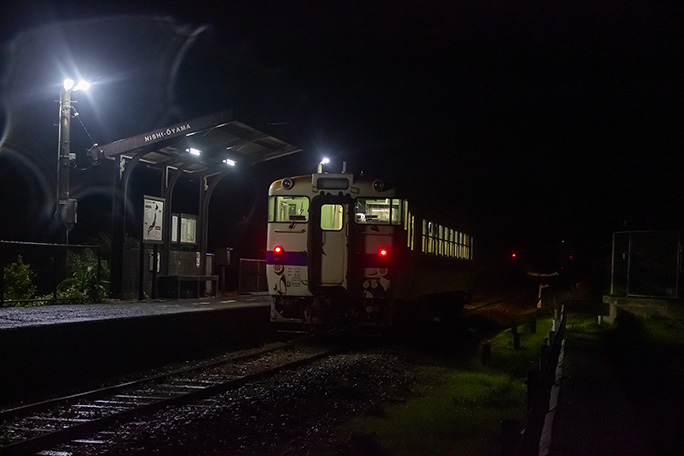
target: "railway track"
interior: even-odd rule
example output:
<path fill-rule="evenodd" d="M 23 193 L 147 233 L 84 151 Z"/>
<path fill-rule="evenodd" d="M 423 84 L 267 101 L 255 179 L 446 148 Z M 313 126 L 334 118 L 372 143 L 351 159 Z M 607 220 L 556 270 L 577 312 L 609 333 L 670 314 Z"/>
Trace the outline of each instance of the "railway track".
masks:
<path fill-rule="evenodd" d="M 107 430 L 123 423 L 129 423 L 163 409 L 197 402 L 256 381 L 262 380 L 281 371 L 302 366 L 349 349 L 348 345 L 330 347 L 314 346 L 304 343 L 311 337 L 300 338 L 265 349 L 203 363 L 166 373 L 108 387 L 1 411 L 0 416 L 0 455 L 25 455 L 34 454 L 66 456 L 77 453 L 79 445 L 107 445 Z"/>

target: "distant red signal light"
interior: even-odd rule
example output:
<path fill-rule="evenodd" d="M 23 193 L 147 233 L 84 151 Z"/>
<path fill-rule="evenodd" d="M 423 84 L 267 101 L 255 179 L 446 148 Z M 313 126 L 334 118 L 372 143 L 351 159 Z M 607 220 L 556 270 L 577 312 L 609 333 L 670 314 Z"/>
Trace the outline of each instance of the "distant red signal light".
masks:
<path fill-rule="evenodd" d="M 273 250 L 274 254 L 279 255 L 283 254 L 284 252 L 284 250 L 282 246 L 278 245 L 279 246 L 275 246 Z"/>
<path fill-rule="evenodd" d="M 517 256 L 517 254 L 516 253 L 512 253 L 511 256 L 511 258 L 516 258 Z"/>

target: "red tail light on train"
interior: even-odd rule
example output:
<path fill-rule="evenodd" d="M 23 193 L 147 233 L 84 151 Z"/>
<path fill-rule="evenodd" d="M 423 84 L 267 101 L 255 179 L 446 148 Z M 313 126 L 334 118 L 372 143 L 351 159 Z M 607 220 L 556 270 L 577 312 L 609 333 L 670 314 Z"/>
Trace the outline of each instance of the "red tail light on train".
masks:
<path fill-rule="evenodd" d="M 388 258 L 389 253 L 388 249 L 384 248 L 380 248 L 382 249 L 379 249 L 378 254 L 380 258 Z"/>
<path fill-rule="evenodd" d="M 279 245 L 274 247 L 273 252 L 276 256 L 279 256 L 283 254 L 284 252 L 284 250 L 282 246 Z"/>

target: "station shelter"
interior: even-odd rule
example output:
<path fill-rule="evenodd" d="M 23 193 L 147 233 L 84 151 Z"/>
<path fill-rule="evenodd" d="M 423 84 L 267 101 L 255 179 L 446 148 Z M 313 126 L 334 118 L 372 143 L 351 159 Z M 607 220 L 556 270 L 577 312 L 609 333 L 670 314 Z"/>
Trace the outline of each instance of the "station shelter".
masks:
<path fill-rule="evenodd" d="M 612 251 L 610 261 L 610 293 L 603 295 L 603 303 L 610 305 L 610 315 L 615 316 L 618 309 L 643 316 L 662 315 L 674 318 L 684 318 L 684 269 L 682 265 L 684 246 L 684 231 L 631 231 L 613 233 Z"/>
<path fill-rule="evenodd" d="M 112 220 L 112 255 L 110 292 L 112 297 L 124 299 L 151 297 L 187 297 L 191 294 L 202 295 L 210 288 L 216 290 L 218 277 L 212 274 L 212 254 L 207 254 L 208 213 L 211 196 L 220 181 L 234 171 L 233 166 L 247 167 L 300 152 L 301 149 L 246 125 L 234 119 L 231 112 L 221 112 L 180 122 L 100 146 L 96 145 L 89 151 L 93 161 L 114 160 L 118 162 L 118 175 L 115 180 Z M 174 188 L 181 179 L 193 179 L 199 183 L 199 210 L 197 214 L 173 213 Z M 159 193 L 132 197 L 131 176 L 137 166 L 155 170 L 160 180 Z M 135 228 L 140 235 L 138 249 L 125 249 L 126 232 L 132 221 L 127 219 L 131 204 L 143 206 L 142 225 Z M 215 257 L 222 265 L 230 261 L 230 252 L 225 250 Z"/>

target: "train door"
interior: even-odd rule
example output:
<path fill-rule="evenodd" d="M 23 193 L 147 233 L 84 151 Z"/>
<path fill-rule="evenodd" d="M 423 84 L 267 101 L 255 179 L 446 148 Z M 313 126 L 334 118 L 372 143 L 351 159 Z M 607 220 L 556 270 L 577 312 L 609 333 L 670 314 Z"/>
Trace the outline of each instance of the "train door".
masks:
<path fill-rule="evenodd" d="M 346 289 L 349 264 L 349 222 L 351 205 L 348 198 L 325 196 L 320 196 L 312 200 L 310 240 L 310 287 L 337 288 Z"/>

